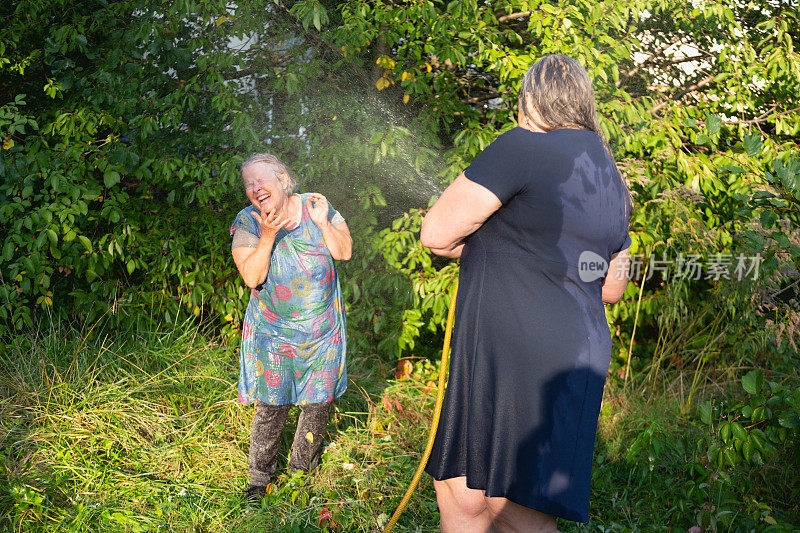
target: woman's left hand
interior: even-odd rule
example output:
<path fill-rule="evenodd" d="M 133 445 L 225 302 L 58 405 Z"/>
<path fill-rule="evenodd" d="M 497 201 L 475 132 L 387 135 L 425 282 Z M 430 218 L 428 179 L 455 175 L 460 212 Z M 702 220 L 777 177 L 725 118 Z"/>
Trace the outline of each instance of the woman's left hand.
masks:
<path fill-rule="evenodd" d="M 306 200 L 306 205 L 309 215 L 312 220 L 318 227 L 323 228 L 328 222 L 327 218 L 329 209 L 328 201 L 324 195 L 316 193 L 310 193 Z"/>
<path fill-rule="evenodd" d="M 352 239 L 347 225 L 343 220 L 334 226 L 328 219 L 329 209 L 329 204 L 327 199 L 324 195 L 317 193 L 310 193 L 306 200 L 306 206 L 311 220 L 319 227 L 322 232 L 323 239 L 333 259 L 340 260 L 346 260 L 350 259 L 352 251 Z"/>

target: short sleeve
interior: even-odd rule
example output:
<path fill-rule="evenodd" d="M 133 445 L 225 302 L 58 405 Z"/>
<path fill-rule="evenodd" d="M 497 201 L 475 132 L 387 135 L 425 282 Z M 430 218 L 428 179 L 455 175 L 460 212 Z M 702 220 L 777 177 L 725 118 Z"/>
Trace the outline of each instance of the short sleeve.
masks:
<path fill-rule="evenodd" d="M 629 194 L 626 187 L 623 185 L 624 192 L 623 203 L 625 212 L 624 221 L 624 228 L 622 234 L 617 242 L 622 242 L 613 249 L 612 255 L 617 253 L 630 247 L 632 243 L 629 229 L 630 225 L 631 207 L 630 202 L 631 202 Z M 618 175 L 621 184 L 622 182 L 622 177 Z"/>
<path fill-rule="evenodd" d="M 239 247 L 256 248 L 259 242 L 259 238 L 252 234 L 247 232 L 242 229 L 237 229 L 234 233 L 231 245 L 231 249 Z"/>
<path fill-rule="evenodd" d="M 612 254 L 613 255 L 619 252 L 628 248 L 629 248 L 632 243 L 632 241 L 629 232 L 626 232 L 624 236 L 622 244 L 615 249 Z"/>
<path fill-rule="evenodd" d="M 329 201 L 329 207 L 328 211 L 327 218 L 330 223 L 335 226 L 340 224 L 345 221 L 344 217 L 335 209 L 333 207 Z"/>
<path fill-rule="evenodd" d="M 239 212 L 236 217 L 230 228 L 230 236 L 233 237 L 232 244 L 232 248 L 241 246 L 252 247 L 253 240 L 257 244 L 260 234 L 260 227 L 257 226 L 255 219 L 251 212 L 252 208 L 248 207 Z"/>
<path fill-rule="evenodd" d="M 532 133 L 520 128 L 515 128 L 501 135 L 480 154 L 464 172 L 468 179 L 485 187 L 494 194 L 504 205 L 513 197 L 527 188 L 531 171 L 531 158 L 530 154 L 532 149 L 531 138 Z"/>

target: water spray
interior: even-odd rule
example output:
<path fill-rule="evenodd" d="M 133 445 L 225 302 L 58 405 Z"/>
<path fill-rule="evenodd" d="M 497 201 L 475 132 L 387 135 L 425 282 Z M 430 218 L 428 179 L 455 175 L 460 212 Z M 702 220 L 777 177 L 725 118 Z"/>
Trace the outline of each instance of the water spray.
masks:
<path fill-rule="evenodd" d="M 453 286 L 446 324 L 439 379 L 437 397 L 426 447 L 419 465 L 406 492 L 385 528 L 384 533 L 391 532 L 409 501 L 420 480 L 431 453 L 437 430 L 442 407 L 448 367 L 450 350 L 450 344 L 453 326 L 458 283 L 457 278 Z"/>

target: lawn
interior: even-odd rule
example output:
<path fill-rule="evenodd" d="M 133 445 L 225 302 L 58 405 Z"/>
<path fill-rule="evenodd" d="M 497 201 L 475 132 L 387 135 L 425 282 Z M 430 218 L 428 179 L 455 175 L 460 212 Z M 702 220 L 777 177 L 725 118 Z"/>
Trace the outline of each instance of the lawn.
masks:
<path fill-rule="evenodd" d="M 416 359 L 410 377 L 396 380 L 394 364 L 375 354 L 349 353 L 350 383 L 329 424 L 321 467 L 313 475 L 279 475 L 261 505 L 248 505 L 240 495 L 247 482 L 247 458 L 251 409 L 236 402 L 237 357 L 235 346 L 190 327 L 158 332 L 135 329 L 115 335 L 54 325 L 46 332 L 18 337 L 2 351 L 0 379 L 0 458 L 4 474 L 0 486 L 0 530 L 22 531 L 379 531 L 389 519 L 413 474 L 424 447 L 435 397 L 436 363 Z M 560 522 L 562 531 L 686 531 L 699 524 L 712 531 L 793 531 L 800 522 L 796 469 L 790 468 L 791 452 L 779 452 L 759 467 L 714 467 L 708 460 L 709 429 L 691 414 L 681 415 L 681 380 L 689 379 L 679 374 L 667 377 L 652 398 L 613 376 L 607 385 L 596 446 L 590 521 L 586 526 Z M 398 524 L 396 531 L 438 531 L 438 514 L 431 480 L 426 474 Z M 284 467 L 297 415 L 293 409 L 284 434 L 279 467 Z M 721 382 L 699 392 L 708 396 L 735 384 Z"/>

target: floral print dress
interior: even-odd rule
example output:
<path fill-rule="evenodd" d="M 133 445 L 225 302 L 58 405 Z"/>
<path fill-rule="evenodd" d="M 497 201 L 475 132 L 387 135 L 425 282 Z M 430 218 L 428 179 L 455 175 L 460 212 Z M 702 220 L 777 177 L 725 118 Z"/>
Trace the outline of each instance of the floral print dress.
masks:
<path fill-rule="evenodd" d="M 272 251 L 267 279 L 252 291 L 243 321 L 238 392 L 239 401 L 244 404 L 260 401 L 271 405 L 304 404 L 329 402 L 343 394 L 347 385 L 346 364 L 346 324 L 343 300 L 336 267 L 319 228 L 310 218 L 305 204 L 307 195 L 303 194 L 301 223 L 298 227 L 288 231 L 282 229 L 277 233 Z M 231 237 L 239 230 L 257 237 L 261 237 L 261 228 L 254 214 L 255 207 L 249 206 L 239 212 L 231 228 Z M 328 220 L 332 220 L 338 213 L 329 206 Z"/>

